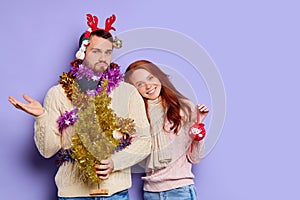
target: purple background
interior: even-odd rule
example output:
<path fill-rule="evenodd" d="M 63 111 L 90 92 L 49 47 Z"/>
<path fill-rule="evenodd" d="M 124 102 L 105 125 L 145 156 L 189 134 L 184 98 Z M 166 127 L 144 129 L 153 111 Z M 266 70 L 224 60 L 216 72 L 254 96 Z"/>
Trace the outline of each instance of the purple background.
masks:
<path fill-rule="evenodd" d="M 204 48 L 215 62 L 222 77 L 226 91 L 227 103 L 226 121 L 221 136 L 214 149 L 200 164 L 194 166 L 195 180 L 199 199 L 208 200 L 293 199 L 299 199 L 300 164 L 299 159 L 299 115 L 300 111 L 299 84 L 299 48 L 300 44 L 299 13 L 299 4 L 296 0 L 278 1 L 232 1 L 183 1 L 176 3 L 170 0 L 160 1 L 119 1 L 83 0 L 47 1 L 33 0 L 21 1 L 2 1 L 0 10 L 1 38 L 1 64 L 2 76 L 0 80 L 1 90 L 0 102 L 1 108 L 0 120 L 1 126 L 0 154 L 1 158 L 0 178 L 1 186 L 1 199 L 48 200 L 56 199 L 56 190 L 53 177 L 56 170 L 53 159 L 45 159 L 40 156 L 33 142 L 33 117 L 14 109 L 7 101 L 7 96 L 12 95 L 20 99 L 24 91 L 41 102 L 49 87 L 57 83 L 58 77 L 62 71 L 67 71 L 77 47 L 78 36 L 86 29 L 85 14 L 91 12 L 99 17 L 100 25 L 104 24 L 103 19 L 113 13 L 117 14 L 116 33 L 136 28 L 151 27 L 160 27 L 178 31 L 192 38 Z M 180 70 L 179 61 L 168 55 L 157 57 L 146 51 L 133 56 L 121 59 L 118 63 L 125 69 L 128 63 L 142 56 L 156 62 L 162 63 Z M 141 184 L 138 174 L 134 174 L 133 186 L 130 192 L 133 200 L 141 200 Z M 210 106 L 209 96 L 204 94 L 202 101 Z"/>

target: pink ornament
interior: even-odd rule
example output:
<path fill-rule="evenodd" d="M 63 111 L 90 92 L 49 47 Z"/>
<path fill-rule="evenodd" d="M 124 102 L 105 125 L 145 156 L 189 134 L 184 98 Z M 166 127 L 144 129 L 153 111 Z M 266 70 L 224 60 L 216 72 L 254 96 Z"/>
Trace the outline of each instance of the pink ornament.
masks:
<path fill-rule="evenodd" d="M 194 140 L 196 141 L 200 141 L 205 137 L 206 133 L 206 131 L 204 127 L 204 124 L 202 123 L 201 122 L 199 110 L 197 110 L 197 121 L 194 125 L 190 127 L 189 132 L 190 137 Z"/>

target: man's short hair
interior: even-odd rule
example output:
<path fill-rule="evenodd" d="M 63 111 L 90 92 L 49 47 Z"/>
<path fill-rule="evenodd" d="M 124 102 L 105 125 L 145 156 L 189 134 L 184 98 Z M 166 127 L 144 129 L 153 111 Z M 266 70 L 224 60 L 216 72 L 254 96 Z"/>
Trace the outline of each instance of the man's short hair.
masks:
<path fill-rule="evenodd" d="M 113 39 L 112 35 L 108 32 L 102 29 L 98 29 L 100 30 L 96 30 L 91 33 L 90 37 L 94 35 L 98 36 L 99 37 L 103 37 L 101 38 L 107 39 L 111 42 L 113 43 Z M 84 38 L 85 32 L 81 35 L 79 42 L 79 48 L 80 48 Z"/>

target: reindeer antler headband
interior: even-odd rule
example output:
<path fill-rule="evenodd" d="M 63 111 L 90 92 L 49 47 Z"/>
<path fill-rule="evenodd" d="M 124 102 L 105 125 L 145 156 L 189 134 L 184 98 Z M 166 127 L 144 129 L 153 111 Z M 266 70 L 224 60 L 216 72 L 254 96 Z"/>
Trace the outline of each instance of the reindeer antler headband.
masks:
<path fill-rule="evenodd" d="M 98 20 L 97 16 L 94 16 L 90 14 L 87 14 L 87 24 L 89 27 L 90 28 L 86 31 L 82 40 L 81 46 L 77 52 L 76 54 L 76 58 L 79 59 L 83 60 L 85 56 L 85 52 L 90 40 L 90 36 L 93 31 L 99 30 L 103 30 L 106 32 L 110 33 L 109 31 L 111 30 L 116 31 L 116 29 L 111 25 L 116 21 L 116 17 L 114 14 L 107 18 L 105 22 L 105 27 L 104 29 L 100 28 L 98 28 Z M 116 48 L 121 48 L 122 46 L 122 41 L 116 37 L 115 38 L 113 41 L 113 46 Z"/>

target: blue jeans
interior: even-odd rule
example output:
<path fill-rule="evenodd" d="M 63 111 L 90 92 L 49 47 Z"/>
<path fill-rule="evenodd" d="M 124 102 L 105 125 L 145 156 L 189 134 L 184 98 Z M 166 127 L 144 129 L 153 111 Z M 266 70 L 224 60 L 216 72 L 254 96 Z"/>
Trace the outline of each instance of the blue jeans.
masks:
<path fill-rule="evenodd" d="M 194 185 L 187 185 L 189 186 L 185 186 L 174 189 L 161 192 L 152 192 L 144 191 L 144 200 L 197 200 L 197 196 L 196 191 Z"/>
<path fill-rule="evenodd" d="M 129 195 L 128 190 L 124 190 L 124 191 L 119 192 L 112 195 L 113 196 L 103 197 L 105 196 L 101 197 L 71 197 L 72 198 L 66 197 L 59 197 L 58 200 L 129 200 Z"/>

